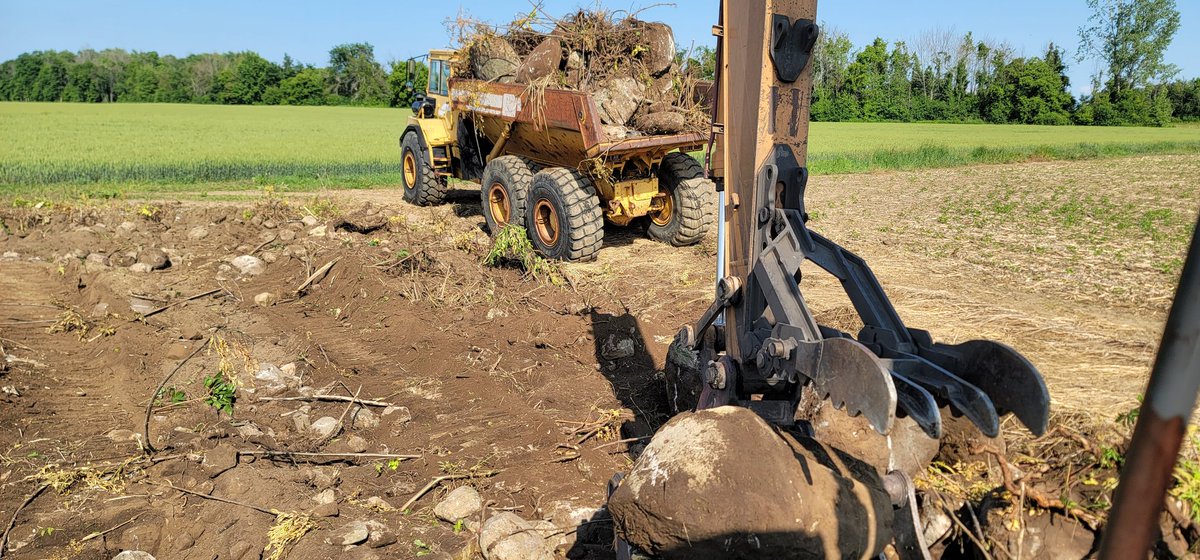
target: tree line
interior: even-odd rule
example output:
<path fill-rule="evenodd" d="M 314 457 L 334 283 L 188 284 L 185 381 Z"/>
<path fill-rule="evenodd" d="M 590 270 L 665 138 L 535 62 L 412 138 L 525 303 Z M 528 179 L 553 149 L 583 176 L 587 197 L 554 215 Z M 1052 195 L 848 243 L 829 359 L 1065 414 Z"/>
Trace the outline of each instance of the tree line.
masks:
<path fill-rule="evenodd" d="M 392 61 L 387 68 L 376 60 L 373 47 L 367 43 L 340 44 L 330 50 L 328 66 L 322 67 L 298 63 L 285 54 L 282 64 L 273 63 L 254 52 L 214 53 L 191 55 L 183 58 L 151 52 L 129 52 L 121 49 L 29 52 L 0 64 L 0 101 L 149 102 L 221 104 L 408 106 L 415 92 L 424 90 L 428 72 L 424 64 L 417 64 L 413 77 L 407 75 L 407 64 L 403 61 Z M 414 86 L 411 90 L 405 86 L 410 80 Z"/>
<path fill-rule="evenodd" d="M 918 121 L 1163 126 L 1175 121 L 1200 120 L 1200 79 L 1177 80 L 1178 69 L 1163 62 L 1163 54 L 1180 26 L 1175 0 L 1087 0 L 1092 17 L 1080 29 L 1076 61 L 1101 60 L 1103 64 L 1092 80 L 1091 93 L 1076 99 L 1071 92 L 1066 51 L 1051 43 L 1040 56 L 1018 57 L 1008 44 L 942 31 L 928 32 L 910 42 L 879 39 L 858 48 L 845 33 L 824 26 L 812 57 L 813 77 L 812 119 L 819 121 Z M 147 102 L 246 104 L 409 106 L 415 93 L 424 91 L 428 73 L 426 65 L 417 63 L 414 76 L 408 76 L 406 61 L 378 62 L 369 43 L 351 43 L 331 48 L 327 67 L 299 64 L 286 55 L 279 65 L 253 52 L 196 54 L 182 58 L 150 52 L 128 52 L 121 49 L 29 52 L 0 64 L 0 101 Z M 714 49 L 703 47 L 679 53 L 680 63 L 711 79 L 716 65 Z"/>

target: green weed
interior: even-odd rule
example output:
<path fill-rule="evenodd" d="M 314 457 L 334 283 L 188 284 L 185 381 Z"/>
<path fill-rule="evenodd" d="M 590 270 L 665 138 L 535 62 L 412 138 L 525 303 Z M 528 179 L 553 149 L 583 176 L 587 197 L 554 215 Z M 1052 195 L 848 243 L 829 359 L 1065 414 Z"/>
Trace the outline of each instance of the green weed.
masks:
<path fill-rule="evenodd" d="M 558 263 L 545 259 L 536 253 L 524 228 L 510 223 L 502 229 L 495 237 L 492 248 L 485 256 L 483 261 L 485 265 L 495 267 L 515 266 L 520 269 L 528 276 L 547 281 L 555 285 L 561 285 L 566 280 Z"/>
<path fill-rule="evenodd" d="M 210 376 L 206 376 L 203 381 L 207 393 L 204 402 L 218 411 L 232 416 L 235 402 L 237 398 L 236 393 L 237 389 L 236 383 L 227 377 L 221 370 Z"/>

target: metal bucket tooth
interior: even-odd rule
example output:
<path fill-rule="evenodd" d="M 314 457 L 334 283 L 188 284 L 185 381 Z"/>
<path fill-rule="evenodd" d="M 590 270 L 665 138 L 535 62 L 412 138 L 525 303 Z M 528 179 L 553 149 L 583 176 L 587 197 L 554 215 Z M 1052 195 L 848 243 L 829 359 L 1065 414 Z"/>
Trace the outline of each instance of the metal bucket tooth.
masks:
<path fill-rule="evenodd" d="M 939 439 L 942 434 L 942 422 L 939 408 L 936 401 L 932 395 L 918 384 L 893 371 L 891 375 L 896 389 L 898 406 L 901 409 L 921 427 L 925 434 L 934 439 Z"/>
<path fill-rule="evenodd" d="M 1011 412 L 1036 436 L 1044 435 L 1048 427 L 1050 399 L 1043 377 L 1028 359 L 1012 348 L 1004 344 L 988 340 L 974 340 L 955 345 L 937 344 L 921 349 L 921 357 L 944 369 L 955 372 L 960 378 L 982 390 L 992 402 L 999 413 Z"/>
<path fill-rule="evenodd" d="M 901 374 L 909 380 L 948 402 L 954 409 L 962 413 L 988 437 L 993 438 L 999 436 L 999 416 L 989 395 L 979 388 L 947 370 L 927 360 L 914 355 L 903 353 L 896 353 L 898 359 L 884 360 L 897 372 Z"/>
<path fill-rule="evenodd" d="M 842 338 L 830 338 L 814 344 L 810 343 L 800 345 L 818 351 L 816 371 L 810 376 L 818 392 L 833 403 L 837 408 L 844 408 L 851 416 L 863 415 L 875 430 L 881 434 L 889 433 L 894 422 L 897 403 L 897 391 L 888 368 L 867 348 L 854 340 Z"/>

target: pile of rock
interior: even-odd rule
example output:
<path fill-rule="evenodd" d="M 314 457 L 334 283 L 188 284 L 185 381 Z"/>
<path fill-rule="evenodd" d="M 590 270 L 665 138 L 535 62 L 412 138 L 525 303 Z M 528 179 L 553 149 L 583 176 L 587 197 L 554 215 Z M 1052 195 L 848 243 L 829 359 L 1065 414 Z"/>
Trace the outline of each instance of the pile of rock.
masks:
<path fill-rule="evenodd" d="M 697 80 L 675 63 L 676 47 L 671 28 L 664 23 L 643 21 L 630 17 L 618 20 L 608 13 L 597 11 L 580 11 L 569 17 L 537 24 L 528 19 L 513 22 L 504 34 L 497 34 L 488 26 L 476 24 L 465 34 L 465 62 L 460 74 L 486 81 L 527 84 L 531 87 L 575 90 L 591 93 L 609 140 L 639 135 L 705 131 L 707 114 L 697 99 Z M 537 25 L 547 28 L 545 32 L 536 30 Z"/>

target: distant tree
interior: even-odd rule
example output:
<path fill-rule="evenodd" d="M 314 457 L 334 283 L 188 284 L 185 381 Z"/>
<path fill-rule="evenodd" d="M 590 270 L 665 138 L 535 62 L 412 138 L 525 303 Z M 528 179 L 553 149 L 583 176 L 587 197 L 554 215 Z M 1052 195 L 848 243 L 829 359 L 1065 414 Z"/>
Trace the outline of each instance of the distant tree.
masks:
<path fill-rule="evenodd" d="M 405 108 L 410 107 L 416 95 L 426 91 L 428 80 L 428 68 L 424 63 L 416 62 L 413 77 L 408 75 L 408 65 L 406 61 L 394 61 L 390 62 L 391 72 L 388 77 L 388 83 L 391 93 L 389 106 Z M 411 89 L 407 87 L 409 82 L 413 83 Z"/>
<path fill-rule="evenodd" d="M 327 74 L 326 70 L 314 68 L 305 68 L 293 76 L 283 80 L 278 86 L 279 96 L 278 103 L 290 105 L 321 105 L 325 103 Z"/>
<path fill-rule="evenodd" d="M 715 49 L 706 45 L 702 45 L 687 49 L 677 50 L 676 61 L 684 71 L 690 73 L 700 80 L 714 80 L 717 62 Z"/>
<path fill-rule="evenodd" d="M 1074 104 L 1074 99 L 1066 88 L 1061 69 L 1054 62 L 1039 58 L 1023 59 L 1018 58 L 1008 63 L 1001 68 L 991 86 L 980 97 L 980 111 L 985 120 L 997 123 L 1008 123 L 1062 125 L 1070 123 L 1070 112 Z M 1058 53 L 1052 45 L 1049 54 Z"/>
<path fill-rule="evenodd" d="M 278 84 L 281 71 L 279 67 L 253 52 L 238 53 L 235 63 L 218 74 L 219 93 L 218 98 L 222 103 L 233 104 L 255 104 L 263 101 L 263 96 L 267 88 Z"/>
<path fill-rule="evenodd" d="M 330 52 L 329 80 L 334 93 L 351 102 L 365 104 L 382 104 L 388 100 L 388 92 L 386 74 L 374 57 L 373 46 L 368 43 L 353 43 L 335 46 Z"/>
<path fill-rule="evenodd" d="M 1178 68 L 1163 62 L 1163 55 L 1179 28 L 1180 16 L 1175 0 L 1087 0 L 1091 15 L 1086 26 L 1079 29 L 1080 41 L 1079 58 L 1100 58 L 1106 63 L 1105 78 L 1097 78 L 1114 97 L 1119 97 L 1124 91 L 1144 86 L 1157 79 L 1168 79 L 1178 72 Z"/>

